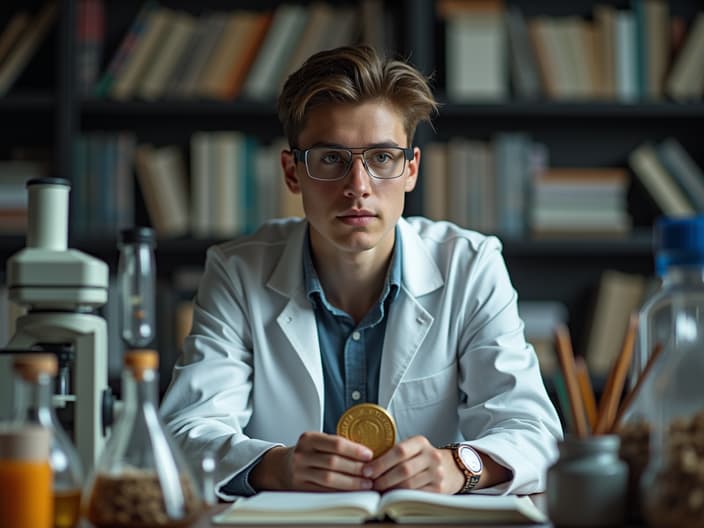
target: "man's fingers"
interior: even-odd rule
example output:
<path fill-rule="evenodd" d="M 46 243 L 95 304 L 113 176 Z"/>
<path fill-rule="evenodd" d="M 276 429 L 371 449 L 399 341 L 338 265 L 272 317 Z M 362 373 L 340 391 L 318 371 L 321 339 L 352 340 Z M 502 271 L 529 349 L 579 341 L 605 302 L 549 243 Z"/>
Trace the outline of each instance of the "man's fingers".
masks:
<path fill-rule="evenodd" d="M 367 461 L 372 459 L 373 453 L 369 448 L 340 436 L 314 432 L 307 432 L 302 434 L 299 440 L 298 445 L 308 450 L 312 450 L 325 453 L 332 453 L 347 457 L 354 460 Z"/>
<path fill-rule="evenodd" d="M 413 437 L 397 444 L 385 453 L 364 466 L 363 471 L 363 476 L 373 479 L 377 479 L 391 469 L 397 466 L 406 460 L 416 457 L 426 446 L 430 446 L 427 440 L 423 437 Z"/>
<path fill-rule="evenodd" d="M 302 482 L 301 489 L 306 489 L 319 488 L 326 491 L 345 490 L 367 490 L 372 488 L 372 481 L 364 478 L 322 469 L 309 468 L 304 474 L 299 476 Z"/>
<path fill-rule="evenodd" d="M 429 462 L 428 458 L 419 454 L 411 459 L 406 459 L 401 463 L 393 467 L 374 480 L 374 489 L 381 491 L 396 488 L 407 488 L 416 489 L 422 487 L 431 482 L 432 478 L 430 471 Z"/>

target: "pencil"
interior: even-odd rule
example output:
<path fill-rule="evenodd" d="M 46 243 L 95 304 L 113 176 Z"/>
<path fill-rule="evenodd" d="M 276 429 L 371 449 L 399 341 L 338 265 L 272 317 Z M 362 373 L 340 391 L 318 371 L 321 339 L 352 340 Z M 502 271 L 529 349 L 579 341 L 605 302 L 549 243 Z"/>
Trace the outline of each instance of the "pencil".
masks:
<path fill-rule="evenodd" d="M 627 393 L 609 430 L 610 433 L 614 433 L 618 430 L 620 423 L 628 409 L 639 393 L 644 382 L 648 376 L 659 356 L 662 351 L 662 346 L 659 342 L 654 348 L 642 372 L 639 374 L 635 384 L 628 393 Z"/>
<path fill-rule="evenodd" d="M 559 361 L 568 395 L 571 410 L 572 422 L 575 427 L 575 432 L 578 437 L 582 438 L 588 435 L 588 427 L 584 410 L 584 404 L 581 397 L 575 364 L 575 360 L 568 329 L 564 324 L 558 324 L 555 328 L 555 336 Z"/>
<path fill-rule="evenodd" d="M 622 393 L 627 372 L 630 366 L 634 348 L 635 335 L 638 322 L 637 314 L 631 314 L 629 322 L 620 353 L 613 365 L 606 382 L 606 386 L 599 403 L 599 410 L 597 422 L 594 432 L 596 434 L 603 434 L 610 430 L 615 418 L 616 412 Z"/>
<path fill-rule="evenodd" d="M 597 418 L 597 411 L 595 395 L 594 393 L 588 368 L 582 356 L 575 357 L 576 370 L 580 389 L 586 414 L 591 431 L 593 431 L 596 426 Z"/>

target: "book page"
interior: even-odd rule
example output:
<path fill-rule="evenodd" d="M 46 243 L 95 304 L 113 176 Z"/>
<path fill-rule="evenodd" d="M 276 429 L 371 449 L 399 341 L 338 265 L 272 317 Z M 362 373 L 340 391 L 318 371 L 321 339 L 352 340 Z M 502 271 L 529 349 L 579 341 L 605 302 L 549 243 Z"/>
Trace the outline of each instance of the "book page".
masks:
<path fill-rule="evenodd" d="M 450 495 L 412 490 L 394 490 L 383 495 L 378 509 L 397 522 L 406 523 L 459 522 L 465 523 L 474 522 L 491 522 L 510 523 L 547 522 L 547 516 L 536 507 L 528 496 L 507 495 L 503 496 L 474 494 Z"/>
<path fill-rule="evenodd" d="M 261 492 L 251 497 L 238 499 L 235 503 L 223 512 L 213 517 L 212 521 L 216 524 L 256 524 L 279 523 L 291 524 L 332 523 L 360 523 L 377 517 L 376 512 L 380 494 L 372 491 L 353 492 L 318 493 L 310 492 Z"/>

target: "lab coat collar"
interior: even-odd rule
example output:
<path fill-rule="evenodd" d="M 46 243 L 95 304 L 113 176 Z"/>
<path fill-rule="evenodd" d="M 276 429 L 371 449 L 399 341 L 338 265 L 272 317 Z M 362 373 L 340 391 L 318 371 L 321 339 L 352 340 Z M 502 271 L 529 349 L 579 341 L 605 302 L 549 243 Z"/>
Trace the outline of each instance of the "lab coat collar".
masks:
<path fill-rule="evenodd" d="M 436 264 L 418 234 L 404 218 L 400 218 L 398 222 L 399 230 L 403 243 L 402 281 L 404 286 L 412 297 L 418 297 L 434 291 L 443 286 L 444 282 L 441 274 Z M 269 280 L 268 286 L 279 293 L 290 298 L 304 293 L 303 282 L 302 254 L 305 235 L 308 225 L 307 221 L 301 220 L 292 231 L 279 262 Z"/>

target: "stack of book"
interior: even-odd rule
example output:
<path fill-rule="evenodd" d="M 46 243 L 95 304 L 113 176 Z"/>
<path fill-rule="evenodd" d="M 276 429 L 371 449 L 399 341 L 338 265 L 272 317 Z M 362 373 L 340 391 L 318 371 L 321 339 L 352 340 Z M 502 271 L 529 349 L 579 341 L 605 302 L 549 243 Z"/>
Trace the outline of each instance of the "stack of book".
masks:
<path fill-rule="evenodd" d="M 487 233 L 498 233 L 510 237 L 522 237 L 526 231 L 526 220 L 531 183 L 544 169 L 548 156 L 544 146 L 535 142 L 526 134 L 518 132 L 499 132 L 488 141 L 454 137 L 446 143 L 430 143 L 424 150 L 422 171 L 424 214 L 435 220 L 447 219 L 461 226 Z"/>
<path fill-rule="evenodd" d="M 527 18 L 516 5 L 507 6 L 504 0 L 461 1 L 439 0 L 436 4 L 439 17 L 445 20 L 446 84 L 448 100 L 459 101 L 506 100 L 512 88 L 514 97 L 532 99 L 541 97 L 563 100 L 615 100 L 627 102 L 646 99 L 701 100 L 704 90 L 704 77 L 701 66 L 704 56 L 704 12 L 700 12 L 689 26 L 683 17 L 671 15 L 667 0 L 633 0 L 631 10 L 604 3 L 595 4 L 592 17 L 543 15 Z"/>
<path fill-rule="evenodd" d="M 550 168 L 542 173 L 536 180 L 533 187 L 533 199 L 530 211 L 530 222 L 532 234 L 537 237 L 552 235 L 574 236 L 583 234 L 598 235 L 623 235 L 631 230 L 631 220 L 627 211 L 626 195 L 630 178 L 626 169 L 616 168 Z"/>
<path fill-rule="evenodd" d="M 683 145 L 675 137 L 669 137 L 658 143 L 652 142 L 645 142 L 638 146 L 629 156 L 629 164 L 658 207 L 666 216 L 689 216 L 696 213 L 704 213 L 704 171 L 693 159 Z"/>
<path fill-rule="evenodd" d="M 314 2 L 308 5 L 281 3 L 268 10 L 237 9 L 225 11 L 212 11 L 197 15 L 163 6 L 154 0 L 145 3 L 128 29 L 105 71 L 95 85 L 94 93 L 99 97 L 109 97 L 120 100 L 141 99 L 152 101 L 164 98 L 230 100 L 240 97 L 257 100 L 273 100 L 287 76 L 314 52 L 352 43 L 357 40 L 360 33 L 367 40 L 383 40 L 383 24 L 364 24 L 365 31 L 360 30 L 360 17 L 384 17 L 383 3 L 378 0 L 365 0 L 360 8 L 323 2 Z"/>

